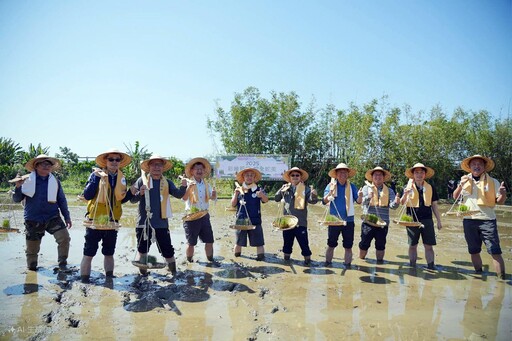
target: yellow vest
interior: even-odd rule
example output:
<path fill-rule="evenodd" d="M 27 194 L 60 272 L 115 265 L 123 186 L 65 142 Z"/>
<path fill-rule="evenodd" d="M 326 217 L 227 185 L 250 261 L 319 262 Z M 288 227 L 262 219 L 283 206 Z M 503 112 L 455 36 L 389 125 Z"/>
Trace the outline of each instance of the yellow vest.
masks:
<path fill-rule="evenodd" d="M 472 189 L 473 184 L 477 187 L 477 204 L 483 206 L 494 207 L 496 199 L 495 197 L 496 193 L 495 185 L 492 177 L 487 175 L 489 174 L 485 173 L 480 176 L 480 180 L 477 184 L 471 177 L 464 185 L 462 189 L 469 193 L 472 193 Z"/>
<path fill-rule="evenodd" d="M 373 195 L 370 203 L 370 207 L 371 206 L 387 207 L 389 204 L 389 191 L 388 187 L 384 184 L 382 185 L 383 187 L 381 195 L 379 197 L 379 192 L 377 187 L 376 186 L 372 184 L 371 189 L 372 187 Z"/>
<path fill-rule="evenodd" d="M 88 217 L 92 220 L 104 215 L 110 216 L 110 209 L 108 206 L 106 198 L 111 198 L 112 189 L 108 180 L 104 182 L 104 185 L 100 182 L 98 189 L 94 198 L 89 201 L 87 207 Z M 126 195 L 126 180 L 123 184 L 124 174 L 119 170 L 117 174 L 116 185 L 114 192 L 114 201 L 112 207 L 113 219 L 117 221 L 121 218 L 122 212 L 121 201 Z M 99 187 L 104 186 L 103 189 Z"/>
<path fill-rule="evenodd" d="M 424 181 L 423 192 L 424 205 L 428 207 L 431 206 L 432 202 L 432 197 L 433 193 L 431 185 Z M 412 186 L 409 188 L 412 188 L 413 192 L 412 196 L 409 198 L 411 199 L 406 202 L 407 207 L 419 207 L 419 192 L 416 187 L 415 182 L 412 182 Z"/>

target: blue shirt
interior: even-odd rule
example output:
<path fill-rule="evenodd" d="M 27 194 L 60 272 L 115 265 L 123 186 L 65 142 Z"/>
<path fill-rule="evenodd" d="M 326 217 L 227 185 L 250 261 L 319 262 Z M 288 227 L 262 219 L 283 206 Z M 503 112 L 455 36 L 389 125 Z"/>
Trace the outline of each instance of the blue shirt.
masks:
<path fill-rule="evenodd" d="M 71 221 L 66 198 L 59 180 L 57 179 L 58 186 L 57 199 L 57 203 L 52 203 L 48 202 L 48 182 L 49 176 L 43 177 L 36 175 L 36 183 L 34 196 L 32 197 L 27 196 L 21 192 L 21 186 L 16 188 L 13 197 L 13 202 L 21 202 L 24 198 L 25 200 L 24 216 L 25 220 L 32 221 L 40 223 L 44 223 L 55 217 L 59 216 L 61 212 L 66 222 Z"/>
<path fill-rule="evenodd" d="M 148 192 L 146 189 L 145 195 L 150 195 L 150 203 L 152 216 L 150 222 L 153 228 L 168 228 L 168 219 L 161 219 L 161 212 L 160 189 L 160 180 L 153 179 L 153 187 Z M 146 209 L 145 198 L 137 195 L 132 197 L 131 202 L 139 202 L 138 227 L 142 227 L 145 226 L 147 216 Z M 177 198 L 182 198 L 186 191 L 187 186 L 182 186 L 178 189 L 171 180 L 165 179 L 168 181 L 169 189 L 169 194 Z M 136 187 L 138 188 L 142 187 L 143 183 L 142 178 L 139 178 L 136 183 Z"/>
<path fill-rule="evenodd" d="M 347 216 L 345 194 L 346 182 L 343 186 L 337 180 L 337 195 L 331 203 L 330 201 L 330 214 L 336 216 L 339 214 L 340 218 L 348 222 L 354 222 L 354 216 Z M 352 183 L 350 184 L 352 190 L 353 202 L 357 201 L 358 194 L 358 190 L 356 186 Z M 329 193 L 330 189 L 330 184 L 328 184 L 324 191 L 324 197 Z"/>
<path fill-rule="evenodd" d="M 252 225 L 261 225 L 262 220 L 261 219 L 261 198 L 257 197 L 256 192 L 263 190 L 258 186 L 253 192 L 250 188 L 247 193 L 238 195 L 237 212 L 237 219 L 243 219 L 247 218 L 247 212 Z M 241 198 L 245 200 L 245 208 L 240 206 L 240 202 Z"/>

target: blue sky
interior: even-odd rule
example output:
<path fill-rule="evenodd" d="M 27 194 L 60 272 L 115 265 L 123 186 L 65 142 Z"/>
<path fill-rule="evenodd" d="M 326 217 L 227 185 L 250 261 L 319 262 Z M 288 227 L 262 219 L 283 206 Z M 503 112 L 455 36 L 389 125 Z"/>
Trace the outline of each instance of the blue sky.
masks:
<path fill-rule="evenodd" d="M 26 149 L 30 143 L 49 146 L 52 156 L 64 145 L 81 156 L 94 156 L 112 147 L 123 149 L 137 140 L 150 151 L 186 160 L 218 153 L 206 127 L 206 118 L 214 114 L 216 102 L 227 110 L 236 92 L 255 85 L 267 99 L 270 92 L 297 92 L 305 109 L 314 96 L 318 108 L 331 104 L 345 109 L 350 102 L 361 104 L 388 94 L 390 105 L 410 105 L 413 111 L 428 110 L 438 103 L 450 115 L 457 106 L 474 111 L 485 109 L 497 118 L 503 119 L 510 116 L 512 96 L 512 0 L 388 1 L 113 1 L 35 1 L 1 0 L 0 8 L 0 136 L 10 138 Z"/>

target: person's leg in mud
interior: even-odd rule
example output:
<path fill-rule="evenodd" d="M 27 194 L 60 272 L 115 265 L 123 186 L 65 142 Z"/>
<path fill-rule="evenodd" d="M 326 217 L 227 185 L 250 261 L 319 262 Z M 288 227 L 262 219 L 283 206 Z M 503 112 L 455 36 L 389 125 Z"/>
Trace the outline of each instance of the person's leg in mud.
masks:
<path fill-rule="evenodd" d="M 359 258 L 364 260 L 366 256 L 370 247 L 372 241 L 374 237 L 374 233 L 373 228 L 369 225 L 362 223 L 361 228 L 361 240 L 359 244 L 358 243 L 359 249 Z"/>
<path fill-rule="evenodd" d="M 435 255 L 433 247 L 436 245 L 436 239 L 434 223 L 432 219 L 426 219 L 421 221 L 424 227 L 420 229 L 421 237 L 424 245 L 425 253 L 425 257 L 427 264 L 427 268 L 432 270 L 435 269 Z"/>
<path fill-rule="evenodd" d="M 84 248 L 83 251 L 83 257 L 80 266 L 80 271 L 81 281 L 84 283 L 89 283 L 90 279 L 91 267 L 93 257 L 96 255 L 99 241 L 102 239 L 102 231 L 96 230 L 90 228 L 86 228 Z"/>
<path fill-rule="evenodd" d="M 331 266 L 334 253 L 334 249 L 338 246 L 338 242 L 339 236 L 341 233 L 341 228 L 338 226 L 328 226 L 328 233 L 327 246 L 325 258 L 326 258 L 325 265 L 327 266 Z"/>
<path fill-rule="evenodd" d="M 309 241 L 307 227 L 303 226 L 298 226 L 290 231 L 294 231 L 295 238 L 297 238 L 298 243 L 301 249 L 301 254 L 304 258 L 304 264 L 306 265 L 310 265 L 312 252 L 309 246 Z M 286 232 L 288 231 L 284 231 L 282 232 Z"/>
<path fill-rule="evenodd" d="M 387 234 L 388 232 L 388 226 L 383 227 L 385 228 L 374 228 L 375 232 L 375 240 L 376 256 L 376 260 L 378 264 L 382 264 L 384 261 L 385 250 Z"/>
<path fill-rule="evenodd" d="M 344 264 L 347 268 L 351 267 L 352 257 L 353 257 L 352 250 L 354 238 L 354 229 L 355 225 L 354 222 L 347 222 L 346 226 L 342 228 L 341 232 L 343 237 L 344 257 Z"/>
<path fill-rule="evenodd" d="M 148 228 L 147 240 L 144 240 L 144 232 L 145 228 L 136 228 L 137 247 L 138 255 L 138 261 L 145 264 L 148 260 L 148 254 L 151 244 L 152 230 Z M 147 269 L 139 268 L 139 271 L 142 276 L 147 276 L 148 272 Z"/>
<path fill-rule="evenodd" d="M 106 277 L 113 277 L 113 273 L 115 264 L 114 257 L 115 249 L 117 238 L 118 230 L 110 230 L 108 231 L 103 231 L 102 252 L 104 256 L 104 269 Z"/>
<path fill-rule="evenodd" d="M 205 254 L 209 262 L 213 262 L 214 260 L 213 255 L 214 251 L 213 246 L 214 240 L 213 231 L 208 213 L 207 215 L 202 218 L 198 220 L 199 228 L 200 228 L 198 236 L 205 245 Z"/>
<path fill-rule="evenodd" d="M 200 230 L 200 226 L 196 223 L 202 219 L 198 219 L 200 220 L 192 221 L 185 221 L 183 224 L 187 241 L 188 247 L 187 245 L 186 253 L 187 261 L 191 263 L 193 260 L 194 253 L 195 247 L 197 244 L 197 242 Z"/>
<path fill-rule="evenodd" d="M 261 224 L 257 224 L 255 228 L 256 229 L 248 231 L 248 235 L 249 243 L 250 246 L 256 247 L 257 258 L 255 260 L 260 261 L 264 260 L 265 256 L 264 244 L 265 244 L 264 240 L 264 236 L 262 226 Z"/>
<path fill-rule="evenodd" d="M 46 227 L 46 231 L 54 236 L 56 243 L 57 241 L 58 261 L 59 267 L 67 267 L 67 260 L 69 253 L 70 241 L 70 237 L 66 225 L 63 220 L 59 216 L 51 219 L 47 222 Z"/>
<path fill-rule="evenodd" d="M 242 247 L 246 247 L 247 245 L 248 231 L 246 230 L 236 230 L 236 242 L 233 250 L 235 258 L 236 257 L 240 257 L 242 252 Z"/>
<path fill-rule="evenodd" d="M 505 266 L 503 258 L 501 254 L 492 254 L 494 268 L 498 277 L 502 279 L 505 279 L 506 275 L 505 268 Z"/>
<path fill-rule="evenodd" d="M 40 250 L 41 241 L 45 233 L 44 225 L 29 221 L 25 221 L 26 245 L 25 251 L 26 255 L 27 269 L 33 271 L 37 271 L 38 261 L 38 254 Z"/>
<path fill-rule="evenodd" d="M 175 255 L 175 251 L 171 239 L 170 232 L 168 228 L 156 228 L 155 231 L 156 232 L 157 246 L 159 251 L 165 259 L 167 263 L 168 271 L 174 276 L 177 272 L 176 263 L 174 255 Z"/>
<path fill-rule="evenodd" d="M 283 257 L 286 261 L 290 260 L 291 254 L 292 253 L 295 236 L 295 229 L 290 230 L 282 231 L 283 243 L 282 252 L 283 250 Z"/>
<path fill-rule="evenodd" d="M 420 234 L 420 229 L 415 227 L 406 227 L 408 238 L 409 250 L 408 248 L 409 264 L 412 267 L 416 267 L 417 259 L 417 247 L 419 242 Z"/>

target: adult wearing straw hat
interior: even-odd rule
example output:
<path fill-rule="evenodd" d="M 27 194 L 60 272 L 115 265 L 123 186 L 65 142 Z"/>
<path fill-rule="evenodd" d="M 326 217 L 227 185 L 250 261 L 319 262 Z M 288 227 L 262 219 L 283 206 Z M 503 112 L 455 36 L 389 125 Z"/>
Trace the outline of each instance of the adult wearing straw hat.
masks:
<path fill-rule="evenodd" d="M 463 222 L 464 233 L 473 265 L 477 273 L 482 273 L 482 260 L 480 255 L 482 242 L 486 245 L 487 251 L 492 257 L 495 270 L 498 277 L 505 280 L 505 266 L 500 245 L 495 210 L 495 204 L 503 204 L 506 200 L 506 190 L 504 182 L 499 183 L 499 181 L 491 177 L 488 173 L 494 169 L 495 164 L 490 158 L 480 155 L 473 155 L 463 160 L 460 167 L 469 174 L 461 177 L 460 183 L 453 193 L 453 198 L 457 200 L 462 194 L 463 202 L 467 207 L 469 211 L 480 211 L 473 215 L 464 217 Z"/>
<path fill-rule="evenodd" d="M 130 201 L 139 203 L 136 233 L 137 239 L 137 247 L 140 261 L 146 261 L 150 246 L 152 245 L 153 235 L 153 231 L 159 251 L 166 260 L 168 265 L 168 270 L 174 275 L 177 271 L 175 257 L 175 251 L 171 241 L 168 219 L 172 217 L 172 212 L 170 202 L 171 195 L 177 198 L 182 198 L 185 193 L 187 187 L 187 183 L 186 179 L 182 179 L 180 188 L 177 188 L 171 180 L 166 179 L 163 173 L 172 168 L 172 163 L 167 159 L 154 153 L 149 159 L 145 160 L 141 163 L 142 176 L 136 181 L 134 185 L 138 192 Z M 145 196 L 149 196 L 150 210 L 150 217 L 146 211 L 146 200 L 142 200 Z M 145 277 L 147 274 L 147 269 L 139 268 L 140 273 Z"/>
<path fill-rule="evenodd" d="M 265 203 L 269 200 L 264 190 L 256 183 L 262 179 L 261 172 L 254 168 L 246 168 L 236 173 L 236 186 L 231 201 L 232 207 L 237 207 L 237 220 L 242 219 L 249 219 L 252 225 L 256 226 L 254 230 L 236 230 L 236 243 L 234 249 L 235 258 L 241 256 L 242 248 L 247 246 L 247 237 L 251 246 L 256 248 L 257 255 L 256 260 L 260 261 L 264 259 L 264 236 L 262 227 L 261 210 L 261 203 Z M 241 208 L 242 204 L 246 208 Z"/>
<path fill-rule="evenodd" d="M 301 253 L 304 258 L 305 265 L 310 265 L 312 252 L 309 246 L 307 227 L 307 204 L 315 204 L 319 201 L 316 190 L 306 187 L 304 183 L 309 178 L 309 174 L 304 170 L 294 167 L 283 173 L 283 178 L 286 182 L 275 194 L 275 202 L 284 201 L 283 215 L 292 215 L 298 218 L 297 226 L 294 229 L 282 231 L 283 235 L 283 251 L 285 260 L 289 260 L 293 249 L 294 240 L 296 239 L 301 249 Z"/>
<path fill-rule="evenodd" d="M 417 259 L 417 247 L 421 235 L 425 251 L 425 256 L 427 263 L 427 268 L 432 270 L 435 269 L 435 256 L 433 246 L 436 245 L 436 238 L 432 213 L 436 217 L 438 230 L 442 229 L 441 215 L 439 214 L 438 203 L 439 197 L 435 188 L 425 180 L 431 178 L 435 173 L 433 169 L 424 165 L 423 163 L 417 163 L 405 171 L 405 176 L 409 178 L 408 184 L 406 186 L 400 203 L 407 206 L 407 214 L 413 217 L 414 221 L 421 222 L 422 227 L 406 227 L 408 236 L 409 249 L 408 253 L 411 267 L 415 267 Z"/>
<path fill-rule="evenodd" d="M 356 170 L 349 167 L 344 163 L 339 163 L 336 167 L 330 170 L 328 174 L 331 180 L 324 190 L 323 204 L 330 204 L 330 214 L 337 216 L 346 222 L 346 226 L 328 226 L 328 235 L 326 255 L 326 266 L 331 266 L 334 253 L 334 249 L 338 246 L 339 235 L 342 234 L 344 251 L 344 264 L 346 268 L 350 268 L 352 260 L 352 250 L 354 238 L 354 229 L 355 225 L 354 220 L 355 211 L 354 202 L 361 204 L 363 195 L 362 190 L 358 190 L 356 186 L 348 180 L 356 174 Z"/>
<path fill-rule="evenodd" d="M 376 215 L 386 222 L 386 225 L 381 227 L 373 227 L 363 221 L 361 227 L 361 240 L 359 244 L 359 259 L 365 259 L 372 240 L 375 239 L 376 261 L 378 264 L 382 264 L 384 260 L 386 242 L 386 238 L 388 233 L 389 221 L 389 209 L 396 209 L 399 205 L 399 196 L 395 194 L 394 190 L 386 186 L 385 182 L 391 180 L 391 173 L 381 167 L 378 166 L 365 172 L 365 177 L 368 182 L 363 188 L 363 199 L 362 203 L 365 214 L 372 214 Z"/>
<path fill-rule="evenodd" d="M 209 184 L 205 178 L 209 177 L 211 173 L 211 165 L 207 159 L 201 157 L 197 157 L 190 160 L 185 167 L 185 174 L 188 179 L 188 186 L 186 192 L 182 199 L 186 202 L 185 210 L 189 211 L 194 207 L 200 211 L 208 211 L 210 200 L 216 200 L 217 196 L 216 189 Z M 198 219 L 189 221 L 184 220 L 183 225 L 185 232 L 188 246 L 186 252 L 187 262 L 193 262 L 194 249 L 197 243 L 199 237 L 205 245 L 205 253 L 207 258 L 210 262 L 214 262 L 213 253 L 213 248 L 214 238 L 209 212 L 207 214 Z"/>
<path fill-rule="evenodd" d="M 20 202 L 25 199 L 24 211 L 26 242 L 26 254 L 27 268 L 32 271 L 36 271 L 38 266 L 38 254 L 43 236 L 47 232 L 54 236 L 57 243 L 58 263 L 60 268 L 65 268 L 67 265 L 67 260 L 69 252 L 70 240 L 68 229 L 72 227 L 72 224 L 66 198 L 59 180 L 51 173 L 60 168 L 60 162 L 55 158 L 42 154 L 27 162 L 25 167 L 30 173 L 28 178 L 16 182 L 16 187 L 13 196 L 14 202 Z M 64 222 L 61 217 L 61 213 L 64 218 Z"/>
<path fill-rule="evenodd" d="M 119 222 L 122 214 L 122 209 L 121 204 L 129 201 L 132 197 L 136 190 L 133 186 L 128 190 L 126 179 L 121 169 L 131 163 L 131 157 L 127 154 L 117 149 L 110 149 L 97 156 L 95 160 L 99 168 L 94 168 L 88 179 L 83 192 L 83 197 L 88 201 L 86 217 L 92 223 L 102 217 L 108 217 L 110 222 Z M 114 269 L 114 255 L 118 231 L 117 229 L 103 230 L 95 229 L 91 227 L 86 227 L 83 255 L 80 268 L 81 280 L 84 283 L 89 283 L 90 278 L 92 259 L 97 253 L 99 241 L 102 242 L 102 253 L 104 257 L 104 270 L 107 278 L 112 278 Z"/>

